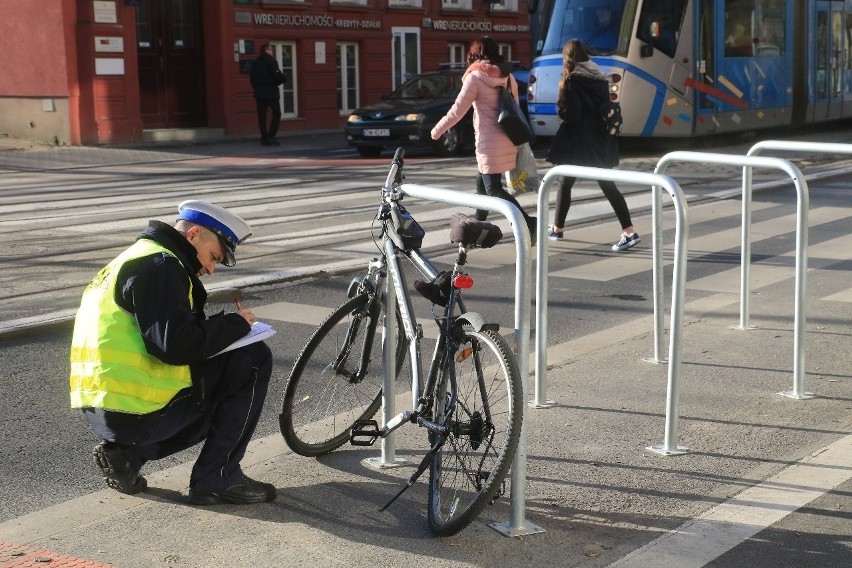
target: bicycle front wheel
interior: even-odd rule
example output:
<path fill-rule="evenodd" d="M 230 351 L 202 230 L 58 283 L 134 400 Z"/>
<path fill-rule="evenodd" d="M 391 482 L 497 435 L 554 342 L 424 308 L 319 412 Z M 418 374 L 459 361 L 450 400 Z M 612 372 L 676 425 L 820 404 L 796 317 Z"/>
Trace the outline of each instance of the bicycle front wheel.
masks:
<path fill-rule="evenodd" d="M 446 375 L 439 380 L 435 406 L 436 421 L 445 425 L 448 430 L 447 438 L 431 464 L 428 515 L 430 529 L 437 535 L 444 536 L 455 534 L 469 524 L 496 495 L 510 467 L 519 439 L 523 415 L 523 394 L 520 374 L 513 354 L 503 338 L 494 331 L 475 332 L 466 325 L 456 353 L 448 354 L 443 373 L 455 372 L 457 387 L 456 399 L 453 412 L 447 416 L 446 408 L 451 405 L 451 382 Z"/>
<path fill-rule="evenodd" d="M 296 360 L 286 384 L 279 422 L 282 435 L 290 448 L 298 454 L 305 456 L 319 456 L 330 452 L 348 441 L 351 428 L 357 420 L 371 419 L 380 406 L 383 383 L 382 362 L 382 340 L 378 306 L 371 304 L 368 294 L 361 294 L 348 301 L 330 315 L 311 337 Z M 403 334 L 398 341 L 396 374 L 399 374 L 407 344 Z"/>

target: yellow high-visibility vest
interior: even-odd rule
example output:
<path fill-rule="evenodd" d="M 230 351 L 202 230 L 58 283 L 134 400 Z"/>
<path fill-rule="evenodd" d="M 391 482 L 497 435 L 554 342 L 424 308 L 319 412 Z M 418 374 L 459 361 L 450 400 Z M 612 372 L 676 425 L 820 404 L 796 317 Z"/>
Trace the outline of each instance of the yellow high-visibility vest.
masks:
<path fill-rule="evenodd" d="M 115 302 L 115 288 L 117 276 L 124 262 L 162 252 L 174 256 L 168 249 L 149 239 L 140 239 L 101 270 L 85 290 L 76 317 L 71 349 L 70 399 L 72 408 L 90 407 L 135 414 L 146 414 L 162 408 L 181 390 L 191 385 L 190 366 L 169 365 L 148 353 L 134 317 Z M 189 301 L 193 306 L 192 283 L 190 278 Z"/>

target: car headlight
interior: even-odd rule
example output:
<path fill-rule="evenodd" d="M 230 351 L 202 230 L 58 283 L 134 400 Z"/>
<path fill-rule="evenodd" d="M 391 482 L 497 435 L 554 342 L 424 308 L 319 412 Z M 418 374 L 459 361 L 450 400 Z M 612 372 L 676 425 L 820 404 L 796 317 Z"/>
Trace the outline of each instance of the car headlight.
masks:
<path fill-rule="evenodd" d="M 397 116 L 394 120 L 398 121 L 415 122 L 423 122 L 425 119 L 425 115 L 422 113 L 410 113 L 406 114 Z"/>
<path fill-rule="evenodd" d="M 356 123 L 361 121 L 361 117 L 359 115 L 355 114 L 350 114 L 347 120 L 348 123 Z"/>

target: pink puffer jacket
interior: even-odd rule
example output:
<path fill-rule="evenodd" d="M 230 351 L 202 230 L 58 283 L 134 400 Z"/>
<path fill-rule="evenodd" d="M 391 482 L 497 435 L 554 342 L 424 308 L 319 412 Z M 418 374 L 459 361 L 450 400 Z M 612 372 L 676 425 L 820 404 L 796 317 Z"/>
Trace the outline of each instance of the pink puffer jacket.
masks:
<path fill-rule="evenodd" d="M 484 61 L 476 61 L 469 66 L 463 77 L 463 86 L 452 107 L 431 131 L 432 140 L 436 140 L 451 127 L 460 121 L 472 105 L 474 109 L 473 120 L 478 171 L 485 174 L 503 173 L 514 168 L 516 164 L 516 148 L 497 122 L 499 111 L 499 94 L 498 87 L 506 85 L 508 78 L 503 75 L 499 67 Z M 516 101 L 518 100 L 517 84 L 513 78 L 509 81 L 511 91 Z"/>

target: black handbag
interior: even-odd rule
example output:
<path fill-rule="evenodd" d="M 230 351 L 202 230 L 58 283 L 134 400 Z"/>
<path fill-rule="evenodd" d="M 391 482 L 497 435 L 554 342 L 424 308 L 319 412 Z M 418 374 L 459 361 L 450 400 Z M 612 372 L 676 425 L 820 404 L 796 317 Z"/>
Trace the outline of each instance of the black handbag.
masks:
<path fill-rule="evenodd" d="M 532 133 L 525 117 L 519 107 L 508 86 L 509 78 L 506 87 L 499 87 L 499 105 L 498 123 L 510 139 L 516 146 L 531 142 L 532 140 Z"/>

